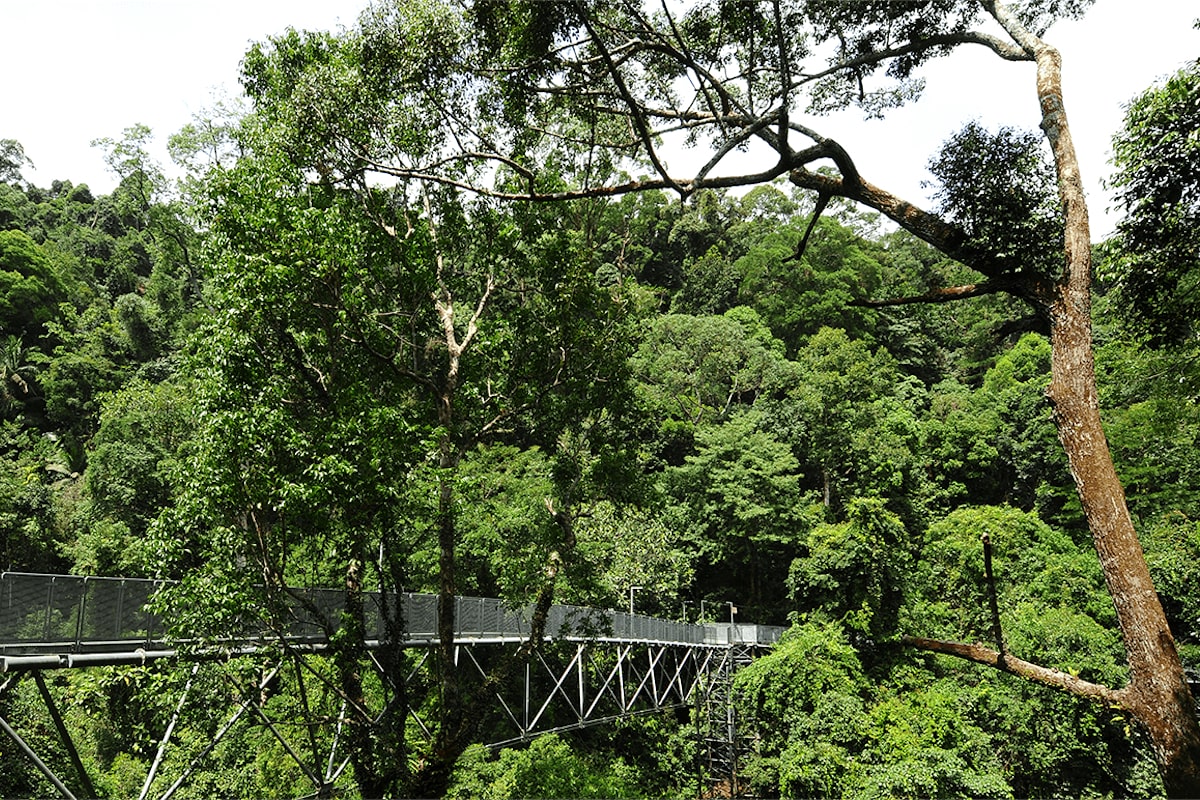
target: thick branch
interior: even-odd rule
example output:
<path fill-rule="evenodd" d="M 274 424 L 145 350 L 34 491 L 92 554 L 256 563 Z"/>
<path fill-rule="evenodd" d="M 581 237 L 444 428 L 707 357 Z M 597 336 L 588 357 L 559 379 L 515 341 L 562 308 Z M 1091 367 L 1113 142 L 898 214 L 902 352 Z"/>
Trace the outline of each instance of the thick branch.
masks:
<path fill-rule="evenodd" d="M 780 153 L 786 153 L 789 149 L 787 141 L 788 135 L 788 110 L 790 102 L 791 80 L 790 59 L 787 51 L 784 33 L 784 24 L 778 0 L 774 0 L 773 7 L 780 72 L 780 114 L 778 140 L 778 149 Z"/>
<path fill-rule="evenodd" d="M 792 170 L 789 175 L 791 182 L 797 186 L 824 194 L 845 197 L 879 211 L 907 230 L 949 256 L 987 275 L 997 271 L 975 263 L 978 259 L 965 249 L 967 236 L 961 229 L 865 181 L 854 170 L 849 177 L 844 174 L 847 166 L 854 167 L 846 156 L 846 164 L 834 161 L 843 172 L 843 179 L 803 169 Z M 846 152 L 838 148 L 844 157 Z"/>
<path fill-rule="evenodd" d="M 980 283 L 934 289 L 920 295 L 881 299 L 866 299 L 850 301 L 852 306 L 873 308 L 921 304 L 950 302 L 1007 291 L 1008 287 L 1000 282 L 986 281 Z"/>
<path fill-rule="evenodd" d="M 1043 42 L 1020 22 L 1010 8 L 997 0 L 985 0 L 983 6 L 988 12 L 1004 29 L 1027 55 L 1026 61 L 1035 59 L 1039 49 L 1044 46 Z"/>
<path fill-rule="evenodd" d="M 609 73 L 627 106 L 634 127 L 646 150 L 646 154 L 663 180 L 682 195 L 687 194 L 683 188 L 675 183 L 658 157 L 657 151 L 650 137 L 649 129 L 640 106 L 634 99 L 618 69 L 602 38 L 596 35 L 590 21 L 590 17 L 584 10 L 583 15 L 585 24 L 592 39 L 607 64 Z"/>
<path fill-rule="evenodd" d="M 785 114 L 782 109 L 777 113 L 766 115 L 755 121 L 732 136 L 728 136 L 714 152 L 712 156 L 696 175 L 696 179 L 702 180 L 730 153 L 735 149 L 743 145 L 753 137 L 759 134 L 774 122 L 777 117 Z"/>
<path fill-rule="evenodd" d="M 955 290 L 936 290 L 922 297 L 885 301 L 862 301 L 862 305 L 899 305 L 920 302 L 942 302 L 977 295 L 1002 292 L 1011 294 L 1028 302 L 1040 313 L 1049 305 L 1051 286 L 1031 274 L 1015 274 L 1002 270 L 985 253 L 970 247 L 966 233 L 960 228 L 870 183 L 859 176 L 848 156 L 842 148 L 836 147 L 834 160 L 845 177 L 839 178 L 801 168 L 792 170 L 788 175 L 793 184 L 823 194 L 844 197 L 879 211 L 908 231 L 950 257 L 986 276 L 990 279 L 973 287 L 963 287 L 960 295 L 954 296 Z M 945 297 L 936 297 L 939 292 L 946 293 Z"/>
<path fill-rule="evenodd" d="M 812 216 L 798 246 L 795 255 L 789 260 L 800 261 L 805 252 L 810 238 L 821 216 L 831 199 L 831 195 L 827 193 L 822 193 L 818 195 Z"/>
<path fill-rule="evenodd" d="M 809 82 L 847 70 L 859 67 L 876 65 L 890 59 L 921 52 L 936 47 L 954 46 L 961 44 L 979 44 L 987 47 L 1004 59 L 1015 61 L 1033 61 L 1032 53 L 992 35 L 971 31 L 961 33 L 940 35 L 906 43 L 898 47 L 867 53 L 854 58 L 838 62 L 818 73 L 804 76 L 800 82 Z"/>
<path fill-rule="evenodd" d="M 1066 691 L 1076 696 L 1117 706 L 1122 704 L 1125 691 L 1086 681 L 1074 675 L 1035 664 L 1006 653 L 1002 653 L 979 644 L 971 644 L 918 637 L 904 636 L 901 641 L 904 645 L 918 649 L 952 656 L 995 668 L 1001 671 Z"/>
<path fill-rule="evenodd" d="M 531 191 L 527 192 L 494 190 L 476 183 L 452 178 L 440 173 L 427 171 L 421 168 L 406 168 L 377 164 L 372 167 L 377 174 L 454 188 L 481 196 L 502 200 L 523 200 L 539 202 L 554 202 L 605 197 L 616 197 L 627 194 L 656 190 L 683 191 L 686 195 L 705 188 L 730 188 L 754 185 L 770 181 L 788 172 L 789 165 L 781 163 L 769 170 L 754 174 L 712 178 L 701 180 L 664 180 L 660 178 L 627 181 L 623 183 L 551 192 Z"/>

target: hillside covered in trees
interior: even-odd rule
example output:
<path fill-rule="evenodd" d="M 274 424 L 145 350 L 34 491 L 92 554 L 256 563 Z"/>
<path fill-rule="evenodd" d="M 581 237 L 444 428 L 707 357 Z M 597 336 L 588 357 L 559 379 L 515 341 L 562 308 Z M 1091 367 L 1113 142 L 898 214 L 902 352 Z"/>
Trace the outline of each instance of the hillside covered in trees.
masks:
<path fill-rule="evenodd" d="M 421 176 L 449 122 L 436 115 L 471 93 L 449 46 L 501 34 L 509 94 L 486 97 L 500 121 L 480 141 L 550 126 L 574 146 L 608 128 L 566 90 L 539 105 L 533 87 L 556 85 L 537 57 L 577 25 L 591 34 L 617 21 L 564 13 L 561 25 L 518 4 L 477 4 L 469 35 L 440 3 L 374 6 L 357 30 L 336 35 L 290 31 L 250 49 L 242 65 L 247 107 L 202 119 L 170 138 L 183 178 L 173 181 L 145 152 L 152 132 L 137 125 L 103 146 L 120 185 L 104 197 L 66 179 L 41 188 L 23 180 L 24 143 L 0 141 L 0 568 L 10 571 L 167 578 L 177 582 L 154 603 L 180 634 L 218 637 L 249 609 L 269 621 L 286 586 L 482 595 L 543 609 L 551 602 L 622 608 L 636 586 L 638 610 L 675 620 L 737 607 L 737 621 L 791 626 L 780 645 L 739 674 L 736 688 L 757 732 L 741 772 L 746 793 L 788 797 L 1156 797 L 1178 793 L 1157 741 L 1119 703 L 1099 702 L 914 643 L 979 642 L 1097 686 L 1121 687 L 1131 680 L 1128 639 L 1049 397 L 1059 334 L 1030 286 L 1056 281 L 1065 229 L 1052 154 L 1037 133 L 967 126 L 930 156 L 942 217 L 967 232 L 952 254 L 868 204 L 852 184 L 832 192 L 830 170 L 773 175 L 740 187 L 588 189 L 654 181 L 654 151 L 636 153 L 650 178 L 633 178 L 603 149 L 585 164 L 561 145 L 519 141 L 488 192 L 465 192 L 466 172 Z M 1200 207 L 1198 75 L 1195 64 L 1134 102 L 1115 146 L 1114 178 L 1128 213 L 1117 236 L 1092 248 L 1091 322 L 1102 428 L 1183 668 L 1200 671 L 1200 368 L 1194 301 Z M 336 783 L 340 797 L 692 797 L 708 792 L 688 714 L 640 717 L 489 754 L 446 652 L 431 742 L 388 711 L 389 675 L 410 671 L 413 656 L 367 657 L 348 602 L 342 643 L 330 658 L 303 657 L 329 695 L 312 703 L 288 677 L 260 697 L 272 716 L 323 742 L 335 734 L 326 705 L 352 700 L 351 766 Z M 50 688 L 77 728 L 86 769 L 102 796 L 137 796 L 189 671 L 183 664 L 48 673 Z M 247 724 L 222 742 L 177 797 L 302 796 L 312 786 L 265 725 Z M 240 696 L 215 679 L 180 717 L 174 740 L 184 753 L 199 753 Z M 37 687 L 27 681 L 0 695 L 0 715 L 56 751 Z M 0 743 L 0 796 L 50 795 L 49 783 Z M 772 22 L 715 13 L 682 18 L 678 38 L 719 51 L 713 19 L 745 33 Z M 595 45 L 615 94 L 631 100 L 611 53 Z M 954 288 L 1004 284 L 946 303 Z M 260 665 L 249 657 L 229 667 L 251 675 Z M 168 783 L 188 763 L 165 765 Z"/>

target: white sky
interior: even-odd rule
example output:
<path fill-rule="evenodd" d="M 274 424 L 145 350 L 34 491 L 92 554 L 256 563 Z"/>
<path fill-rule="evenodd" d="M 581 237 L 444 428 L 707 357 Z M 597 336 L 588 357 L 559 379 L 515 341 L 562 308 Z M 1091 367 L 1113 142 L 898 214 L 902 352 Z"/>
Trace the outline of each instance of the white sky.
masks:
<path fill-rule="evenodd" d="M 92 140 L 101 137 L 119 138 L 126 127 L 140 122 L 154 129 L 164 164 L 166 139 L 222 94 L 237 94 L 237 65 L 249 44 L 290 27 L 327 30 L 353 26 L 364 0 L 0 0 L 0 71 L 5 89 L 0 107 L 0 137 L 19 140 L 37 168 L 25 171 L 26 179 L 45 187 L 56 178 L 89 185 L 97 193 L 111 192 L 114 182 Z M 1200 32 L 1191 27 L 1200 10 L 1195 0 L 1099 0 L 1082 21 L 1060 23 L 1045 37 L 1063 52 L 1066 105 L 1091 202 L 1093 236 L 1098 239 L 1110 231 L 1114 220 L 1105 213 L 1108 202 L 1098 183 L 1108 174 L 1109 141 L 1122 120 L 1122 105 L 1153 82 L 1200 55 Z M 882 123 L 843 116 L 818 122 L 819 130 L 844 142 L 866 179 L 917 203 L 924 201 L 925 164 L 941 142 L 970 119 L 1035 129 L 1038 121 L 1032 65 L 1004 62 L 981 48 L 963 49 L 927 70 L 928 89 L 918 104 L 892 112 Z"/>

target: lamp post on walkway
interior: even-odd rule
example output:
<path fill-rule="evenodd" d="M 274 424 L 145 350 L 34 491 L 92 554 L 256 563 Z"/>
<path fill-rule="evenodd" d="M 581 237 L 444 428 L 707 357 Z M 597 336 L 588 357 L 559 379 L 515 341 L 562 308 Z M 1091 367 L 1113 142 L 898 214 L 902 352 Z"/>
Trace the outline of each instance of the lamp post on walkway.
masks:
<path fill-rule="evenodd" d="M 629 591 L 629 613 L 632 614 L 634 613 L 634 598 L 635 592 L 644 588 L 643 586 L 631 585 Z"/>

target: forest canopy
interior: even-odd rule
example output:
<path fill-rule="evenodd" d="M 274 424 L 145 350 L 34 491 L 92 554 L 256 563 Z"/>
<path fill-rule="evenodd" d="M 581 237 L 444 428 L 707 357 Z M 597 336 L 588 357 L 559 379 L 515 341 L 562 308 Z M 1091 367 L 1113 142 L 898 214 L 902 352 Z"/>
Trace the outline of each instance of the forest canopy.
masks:
<path fill-rule="evenodd" d="M 242 700 L 238 681 L 250 675 L 260 716 L 303 730 L 315 754 L 342 740 L 350 765 L 329 786 L 346 797 L 691 796 L 712 790 L 688 710 L 548 737 L 494 754 L 482 747 L 495 723 L 453 649 L 454 613 L 441 611 L 427 678 L 408 688 L 423 660 L 396 638 L 368 651 L 363 598 L 374 591 L 486 596 L 531 609 L 539 627 L 554 603 L 626 608 L 673 619 L 713 622 L 736 606 L 737 622 L 790 626 L 780 645 L 739 672 L 733 686 L 752 748 L 723 792 L 786 797 L 1181 797 L 1200 782 L 1200 742 L 1186 677 L 1200 672 L 1200 366 L 1194 333 L 1196 64 L 1134 98 L 1114 143 L 1114 177 L 1126 218 L 1094 257 L 1045 31 L 1051 19 L 1085 13 L 1085 3 L 699 3 L 692 7 L 402 0 L 371 5 L 354 28 L 336 33 L 289 30 L 250 47 L 241 65 L 247 107 L 208 114 L 170 138 L 185 177 L 175 182 L 146 153 L 153 133 L 142 125 L 98 143 L 120 184 L 105 196 L 63 179 L 43 188 L 24 181 L 25 143 L 0 141 L 0 565 L 7 571 L 171 578 L 153 603 L 179 637 L 214 642 L 247 619 L 279 628 L 290 588 L 337 587 L 346 602 L 324 658 L 274 645 L 292 667 L 265 681 L 265 661 L 250 656 L 198 675 L 203 700 L 176 713 L 170 696 L 191 683 L 185 663 L 57 672 L 48 689 L 80 730 L 81 765 L 100 794 L 123 795 L 176 780 Z M 851 154 L 813 128 L 827 109 L 857 104 L 873 115 L 915 98 L 918 66 L 960 45 L 1038 64 L 1043 131 L 971 124 L 929 147 L 935 208 L 919 209 L 859 175 Z M 249 797 L 326 791 L 266 721 L 236 727 L 178 794 Z M 684 130 L 713 159 L 692 176 L 670 174 L 659 150 L 667 130 Z M 38 686 L 0 687 L 0 716 L 21 728 L 46 726 Z M 506 680 L 555 649 L 533 635 L 513 658 L 476 666 L 485 682 Z M 33 764 L 5 759 L 0 794 L 20 797 L 52 791 Z M 732 177 L 717 166 L 754 139 L 772 154 L 758 169 Z M 1153 604 L 1131 613 L 1127 595 L 1144 570 Z M 159 767 L 154 750 L 170 730 L 183 754 Z M 55 769 L 69 772 L 69 754 L 49 747 Z"/>

